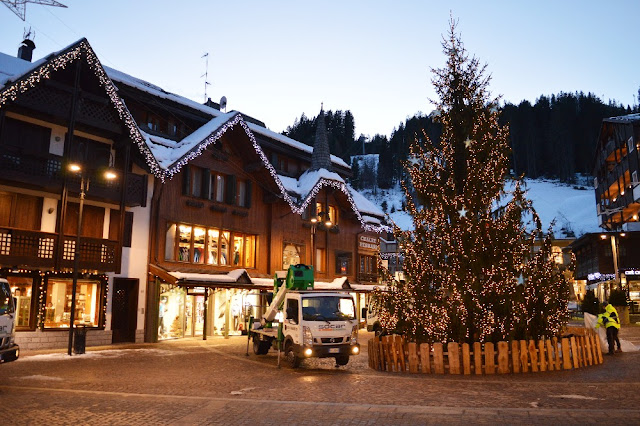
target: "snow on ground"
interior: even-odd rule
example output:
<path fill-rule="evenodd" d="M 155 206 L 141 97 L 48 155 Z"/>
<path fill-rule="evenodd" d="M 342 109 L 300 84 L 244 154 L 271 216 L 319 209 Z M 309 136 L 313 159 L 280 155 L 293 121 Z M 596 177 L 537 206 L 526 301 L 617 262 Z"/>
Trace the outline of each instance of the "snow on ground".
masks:
<path fill-rule="evenodd" d="M 543 180 L 525 179 L 526 197 L 532 200 L 535 209 L 542 221 L 543 230 L 546 231 L 553 220 L 555 220 L 554 233 L 557 238 L 568 237 L 573 233 L 577 238 L 586 233 L 599 231 L 594 191 L 592 187 L 571 185 L 552 180 Z M 397 185 L 389 190 L 369 189 L 359 191 L 375 204 L 382 207 L 383 200 L 387 203 L 386 211 L 391 221 L 395 222 L 401 229 L 408 230 L 413 229 L 412 217 L 402 210 L 404 195 L 401 186 Z M 508 183 L 506 187 L 508 191 L 513 189 L 513 185 Z"/>
<path fill-rule="evenodd" d="M 138 353 L 144 353 L 159 356 L 163 356 L 176 355 L 182 353 L 181 351 L 173 351 L 157 349 L 118 349 L 114 350 L 89 351 L 84 354 L 70 356 L 66 353 L 59 353 L 41 354 L 30 356 L 24 356 L 19 358 L 19 362 L 34 361 L 56 361 L 85 359 L 94 359 L 117 358 L 125 356 L 129 354 Z"/>

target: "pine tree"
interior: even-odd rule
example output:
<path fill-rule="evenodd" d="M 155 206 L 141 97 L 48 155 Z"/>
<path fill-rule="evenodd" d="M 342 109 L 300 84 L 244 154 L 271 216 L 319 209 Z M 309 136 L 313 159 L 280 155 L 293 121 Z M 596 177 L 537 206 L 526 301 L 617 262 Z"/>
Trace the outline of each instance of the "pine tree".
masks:
<path fill-rule="evenodd" d="M 447 62 L 444 68 L 434 70 L 433 82 L 439 100 L 435 102 L 439 114 L 436 119 L 443 127 L 440 142 L 433 143 L 426 133 L 411 146 L 410 160 L 405 164 L 411 182 L 403 182 L 408 210 L 413 217 L 414 231 L 395 230 L 396 237 L 404 244 L 406 281 L 393 283 L 391 291 L 381 296 L 381 316 L 384 327 L 400 332 L 417 341 L 491 341 L 528 336 L 527 320 L 533 315 L 528 310 L 542 299 L 546 300 L 545 286 L 563 286 L 557 280 L 550 258 L 543 255 L 534 258 L 537 263 L 527 266 L 535 236 L 540 234 L 540 223 L 518 182 L 510 195 L 510 201 L 506 202 L 505 183 L 510 161 L 510 152 L 508 127 L 499 125 L 498 100 L 490 96 L 488 89 L 490 78 L 485 76 L 486 65 L 482 66 L 475 57 L 470 58 L 455 30 L 456 24 L 452 19 L 448 36 L 442 43 Z M 566 311 L 566 301 L 544 312 L 541 335 L 556 333 Z M 527 213 L 535 225 L 535 232 L 529 233 L 523 220 Z M 523 274 L 533 274 L 531 280 L 522 285 L 520 279 Z"/>

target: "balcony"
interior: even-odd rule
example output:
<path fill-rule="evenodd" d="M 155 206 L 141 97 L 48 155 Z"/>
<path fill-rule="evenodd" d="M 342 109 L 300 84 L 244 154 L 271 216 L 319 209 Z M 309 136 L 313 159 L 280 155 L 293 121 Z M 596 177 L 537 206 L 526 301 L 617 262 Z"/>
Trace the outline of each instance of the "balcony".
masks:
<path fill-rule="evenodd" d="M 0 180 L 18 184 L 25 185 L 44 190 L 48 192 L 60 193 L 63 181 L 62 157 L 50 154 L 46 155 L 34 155 L 16 152 L 4 148 L 0 155 Z M 87 193 L 88 198 L 103 200 L 109 202 L 120 203 L 122 179 L 107 182 L 97 176 L 91 178 L 91 184 Z M 127 173 L 127 185 L 125 202 L 128 207 L 146 206 L 147 190 L 147 176 L 133 173 Z M 73 193 L 79 192 L 80 179 L 74 176 L 69 176 L 69 191 Z"/>
<path fill-rule="evenodd" d="M 2 227 L 0 231 L 0 264 L 6 266 L 24 266 L 51 269 L 55 268 L 57 259 L 59 259 L 59 268 L 72 268 L 75 255 L 76 236 L 63 236 L 63 248 L 61 256 L 57 256 L 58 234 L 45 232 L 31 231 Z M 80 247 L 79 270 L 95 270 L 103 272 L 110 272 L 119 270 L 120 254 L 120 246 L 118 241 L 84 237 L 80 237 Z"/>

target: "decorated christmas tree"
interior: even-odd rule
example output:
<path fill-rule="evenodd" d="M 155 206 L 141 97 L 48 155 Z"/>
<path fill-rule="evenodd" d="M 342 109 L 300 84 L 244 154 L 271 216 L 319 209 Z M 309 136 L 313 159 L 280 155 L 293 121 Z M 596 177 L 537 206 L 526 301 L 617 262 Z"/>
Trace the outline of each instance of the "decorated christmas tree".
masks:
<path fill-rule="evenodd" d="M 498 98 L 492 98 L 488 90 L 490 77 L 485 75 L 486 67 L 466 52 L 452 19 L 449 33 L 442 43 L 447 62 L 443 68 L 433 70 L 433 82 L 437 95 L 435 120 L 442 124 L 442 135 L 440 141 L 432 141 L 424 134 L 412 144 L 410 160 L 405 164 L 411 182 L 403 182 L 407 201 L 407 209 L 413 218 L 414 231 L 395 230 L 396 237 L 403 245 L 405 280 L 391 283 L 391 290 L 380 297 L 382 322 L 385 328 L 402 333 L 416 341 L 494 341 L 512 338 L 537 337 L 556 334 L 567 320 L 567 282 L 557 270 L 551 258 L 550 233 L 535 256 L 532 248 L 536 237 L 542 236 L 540 222 L 519 181 L 505 186 L 508 175 L 510 149 L 508 127 L 499 125 Z"/>

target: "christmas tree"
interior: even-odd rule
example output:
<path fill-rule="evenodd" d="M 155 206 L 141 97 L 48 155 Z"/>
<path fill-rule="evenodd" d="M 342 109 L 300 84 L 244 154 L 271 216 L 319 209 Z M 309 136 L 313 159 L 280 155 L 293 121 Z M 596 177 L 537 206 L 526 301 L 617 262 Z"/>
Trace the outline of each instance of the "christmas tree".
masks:
<path fill-rule="evenodd" d="M 396 238 L 403 243 L 405 280 L 391 284 L 391 290 L 380 297 L 382 323 L 388 329 L 400 332 L 417 341 L 495 341 L 514 338 L 549 336 L 558 332 L 567 317 L 567 283 L 551 261 L 551 235 L 547 235 L 541 250 L 534 257 L 532 248 L 536 236 L 541 236 L 541 225 L 518 180 L 508 194 L 505 190 L 510 152 L 508 127 L 498 125 L 498 98 L 492 98 L 488 90 L 490 77 L 485 75 L 486 69 L 475 57 L 470 57 L 456 31 L 456 24 L 452 19 L 448 35 L 442 43 L 447 60 L 445 67 L 433 70 L 433 82 L 437 95 L 435 120 L 442 124 L 442 135 L 439 141 L 430 141 L 426 134 L 412 144 L 410 160 L 405 164 L 411 182 L 403 182 L 409 213 L 413 216 L 414 231 L 395 230 Z"/>

